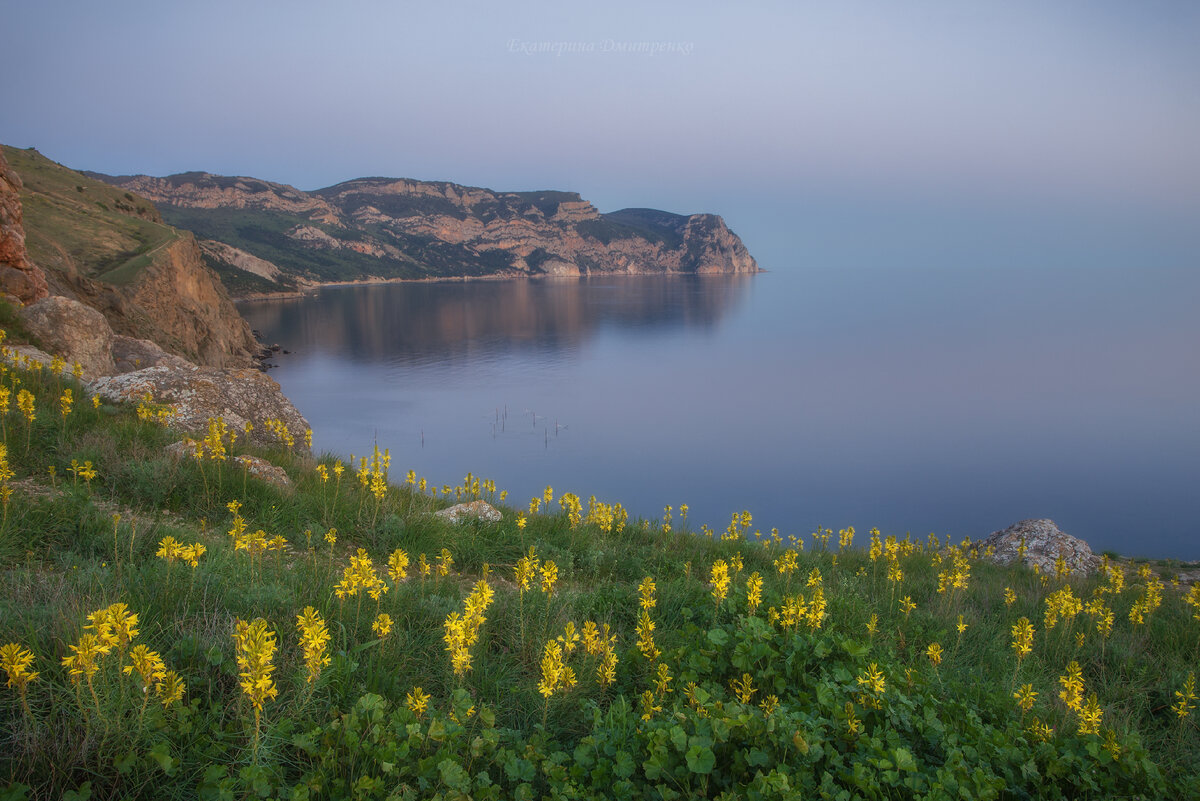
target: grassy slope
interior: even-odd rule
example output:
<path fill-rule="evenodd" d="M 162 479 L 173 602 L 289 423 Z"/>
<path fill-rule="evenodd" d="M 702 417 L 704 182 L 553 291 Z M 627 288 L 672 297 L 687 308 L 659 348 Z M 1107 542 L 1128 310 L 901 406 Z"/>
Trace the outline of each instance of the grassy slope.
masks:
<path fill-rule="evenodd" d="M 295 490 L 269 487 L 228 462 L 174 461 L 162 449 L 178 435 L 123 408 L 91 405 L 77 385 L 73 413 L 63 418 L 57 400 L 68 383 L 42 373 L 17 375 L 38 398 L 32 427 L 14 410 L 1 418 L 14 491 L 0 524 L 0 641 L 32 649 L 41 677 L 29 687 L 27 715 L 15 690 L 0 690 L 0 795 L 7 782 L 30 786 L 33 798 L 57 797 L 88 782 L 94 798 L 287 797 L 598 797 L 811 797 L 825 791 L 832 797 L 1078 797 L 1188 795 L 1200 791 L 1200 734 L 1194 716 L 1179 722 L 1169 708 L 1200 653 L 1200 625 L 1169 584 L 1161 607 L 1140 627 L 1127 619 L 1145 584 L 1130 571 L 1122 594 L 1103 596 L 1117 613 L 1113 635 L 1101 639 L 1086 614 L 1046 632 L 1043 600 L 1066 583 L 971 558 L 967 589 L 939 594 L 938 573 L 949 568 L 949 552 L 920 548 L 899 560 L 906 575 L 898 588 L 864 550 L 807 543 L 790 578 L 774 568 L 787 545 L 715 540 L 689 532 L 676 510 L 673 531 L 645 520 L 608 532 L 592 521 L 573 525 L 557 503 L 520 526 L 511 507 L 500 523 L 451 526 L 430 513 L 447 502 L 407 486 L 392 486 L 378 499 L 359 485 L 352 469 L 321 478 L 311 459 L 280 450 L 261 453 L 287 469 Z M 103 656 L 92 685 L 73 685 L 62 666 L 91 612 L 118 601 L 139 614 L 138 637 L 188 682 L 184 703 L 164 708 L 117 668 L 127 657 Z M 593 678 L 597 660 L 578 651 L 570 657 L 579 685 L 545 699 L 538 691 L 544 643 L 587 620 L 611 626 L 619 659 L 614 686 L 602 690 Z M 257 750 L 251 707 L 240 691 L 232 638 L 236 620 L 262 616 L 277 634 L 272 677 L 280 694 L 265 702 Z M 453 675 L 442 637 L 446 620 L 485 575 L 495 592 L 466 676 Z M 379 600 L 334 593 L 357 548 L 364 548 L 381 576 L 394 549 L 405 549 L 413 563 Z M 1110 736 L 1076 735 L 1076 716 L 1057 703 L 1058 679 L 1071 659 L 1081 663 L 1088 693 L 1096 692 Z M 790 595 L 813 596 L 804 579 L 819 569 L 829 608 L 820 629 L 792 632 L 767 618 Z M 307 683 L 294 620 L 310 604 L 329 622 L 329 661 L 314 684 Z M 559 568 L 553 594 L 517 591 L 513 568 L 529 547 Z M 251 530 L 282 536 L 288 545 L 255 561 L 229 542 L 233 499 Z M 656 579 L 654 664 L 638 648 L 639 585 L 647 575 Z M 1018 666 L 1009 646 L 1010 626 L 1023 615 L 1038 628 L 1033 654 Z M 209 548 L 196 567 L 155 557 L 166 536 Z M 745 563 L 725 600 L 715 604 L 710 579 L 715 562 L 738 557 Z M 874 663 L 887 677 L 879 711 L 864 702 L 859 682 Z M 1032 713 L 1023 717 L 1009 696 L 1014 683 L 1029 682 L 1040 695 Z M 454 559 L 446 575 L 420 576 L 418 554 L 434 565 L 444 548 Z M 763 604 L 749 610 L 744 582 L 752 571 L 764 576 Z M 430 709 L 418 716 L 404 707 L 415 686 L 431 694 Z M 395 625 L 382 641 L 370 629 L 376 610 L 390 613 Z M 1027 730 L 1033 715 L 1056 729 L 1049 742 L 1039 742 Z M 730 685 L 749 674 L 756 694 L 743 705 Z M 1072 580 L 1075 594 L 1089 599 L 1102 581 Z M 660 663 L 669 672 L 669 691 L 653 695 Z M 946 651 L 936 670 L 924 654 L 933 641 Z M 89 482 L 71 471 L 86 461 L 98 472 Z M 780 703 L 769 715 L 757 705 L 770 694 Z M 644 691 L 660 709 L 642 717 Z M 1117 761 L 1102 749 L 1107 739 L 1121 747 Z M 469 476 L 454 497 L 477 492 Z M 905 594 L 917 604 L 909 614 L 898 605 Z M 1011 608 L 1003 601 L 1006 586 L 1018 596 Z"/>
<path fill-rule="evenodd" d="M 179 236 L 170 226 L 156 221 L 157 213 L 149 201 L 78 173 L 48 159 L 32 149 L 19 149 L 3 146 L 4 156 L 23 180 L 22 203 L 28 250 L 34 262 L 44 267 L 62 267 L 64 252 L 84 275 L 117 285 L 128 283 L 150 262 L 154 252 Z"/>

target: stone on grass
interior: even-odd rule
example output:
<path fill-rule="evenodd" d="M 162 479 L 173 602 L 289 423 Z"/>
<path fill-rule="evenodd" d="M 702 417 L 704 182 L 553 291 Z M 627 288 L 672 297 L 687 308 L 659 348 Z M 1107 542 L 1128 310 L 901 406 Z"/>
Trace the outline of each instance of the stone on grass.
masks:
<path fill-rule="evenodd" d="M 1023 561 L 1028 566 L 1036 566 L 1043 573 L 1054 573 L 1056 560 L 1061 556 L 1070 572 L 1079 575 L 1090 575 L 1098 570 L 1100 561 L 1086 542 L 1062 532 L 1053 521 L 1048 519 L 1027 519 L 1019 522 L 1006 529 L 991 534 L 979 544 L 981 550 L 989 547 L 993 549 L 992 559 L 1000 564 L 1011 564 L 1019 558 L 1019 549 L 1023 540 L 1026 548 Z"/>
<path fill-rule="evenodd" d="M 489 504 L 482 500 L 476 500 L 471 502 L 458 504 L 435 513 L 437 517 L 447 520 L 452 523 L 458 524 L 467 520 L 476 519 L 486 522 L 499 522 L 502 518 L 502 514 Z"/>

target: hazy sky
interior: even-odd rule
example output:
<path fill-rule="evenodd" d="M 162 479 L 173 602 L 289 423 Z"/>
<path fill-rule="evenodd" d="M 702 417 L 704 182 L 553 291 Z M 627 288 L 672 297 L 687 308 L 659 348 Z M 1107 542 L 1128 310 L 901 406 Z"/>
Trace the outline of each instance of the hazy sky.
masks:
<path fill-rule="evenodd" d="M 250 175 L 312 189 L 367 174 L 442 179 L 500 189 L 562 188 L 578 191 L 605 211 L 631 205 L 721 212 L 746 227 L 754 198 L 774 200 L 802 192 L 988 198 L 1050 204 L 1114 204 L 1187 220 L 1200 206 L 1200 4 L 1192 0 L 959 2 L 823 0 L 819 2 L 464 2 L 244 0 L 207 2 L 6 0 L 0 142 L 36 148 L 68 166 L 107 172 L 163 174 L 191 170 Z"/>

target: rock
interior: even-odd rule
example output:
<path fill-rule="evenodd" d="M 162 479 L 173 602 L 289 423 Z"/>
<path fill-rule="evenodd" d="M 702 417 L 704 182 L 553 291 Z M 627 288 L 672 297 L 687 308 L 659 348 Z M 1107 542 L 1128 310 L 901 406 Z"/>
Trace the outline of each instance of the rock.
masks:
<path fill-rule="evenodd" d="M 458 524 L 466 520 L 477 519 L 486 522 L 499 522 L 502 518 L 502 514 L 489 504 L 482 500 L 476 500 L 471 502 L 458 504 L 435 513 L 436 517 L 444 519 L 454 524 Z"/>
<path fill-rule="evenodd" d="M 261 458 L 248 455 L 239 455 L 234 458 L 235 465 L 245 469 L 251 476 L 284 490 L 291 490 L 293 485 L 286 472 L 281 468 Z"/>
<path fill-rule="evenodd" d="M 0 151 L 0 291 L 15 297 L 23 304 L 29 304 L 49 295 L 45 273 L 30 261 L 26 249 L 22 206 L 19 194 L 23 184 L 17 173 L 9 165 Z"/>
<path fill-rule="evenodd" d="M 65 297 L 51 296 L 42 299 L 20 310 L 19 315 L 26 328 L 52 351 L 67 360 L 68 364 L 80 362 L 86 379 L 112 374 L 115 368 L 111 352 L 114 335 L 105 317 L 93 308 Z"/>
<path fill-rule="evenodd" d="M 209 418 L 221 416 L 228 426 L 242 432 L 247 422 L 253 423 L 249 441 L 268 447 L 278 446 L 280 440 L 263 422 L 269 419 L 282 421 L 293 438 L 296 451 L 308 452 L 303 436 L 309 427 L 307 421 L 281 391 L 279 385 L 265 374 L 255 369 L 228 369 L 205 367 L 182 368 L 165 366 L 155 366 L 92 381 L 87 390 L 111 401 L 137 403 L 148 393 L 154 402 L 173 405 L 176 410 L 173 425 L 189 433 L 205 435 Z"/>
<path fill-rule="evenodd" d="M 180 357 L 165 351 L 152 341 L 118 335 L 114 337 L 111 353 L 115 366 L 115 373 L 127 373 L 149 367 L 163 366 L 178 369 L 194 369 L 195 365 Z"/>
<path fill-rule="evenodd" d="M 1053 573 L 1058 556 L 1063 557 L 1070 572 L 1080 575 L 1088 575 L 1097 571 L 1101 561 L 1086 542 L 1062 532 L 1053 521 L 1048 519 L 1028 519 L 1019 522 L 1004 530 L 992 533 L 979 544 L 980 550 L 992 548 L 992 559 L 1000 564 L 1010 564 L 1018 559 L 1018 550 L 1024 538 L 1025 546 L 1024 564 L 1037 567 L 1043 573 Z"/>

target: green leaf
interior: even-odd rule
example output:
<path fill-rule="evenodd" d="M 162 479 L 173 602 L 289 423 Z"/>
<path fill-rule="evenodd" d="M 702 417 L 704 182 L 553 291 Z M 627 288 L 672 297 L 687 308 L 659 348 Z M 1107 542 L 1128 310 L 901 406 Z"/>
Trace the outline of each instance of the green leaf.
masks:
<path fill-rule="evenodd" d="M 62 797 L 63 801 L 88 801 L 91 797 L 91 781 L 83 783 L 78 790 L 68 790 Z"/>
<path fill-rule="evenodd" d="M 711 773 L 715 765 L 715 756 L 711 748 L 694 745 L 688 749 L 686 756 L 686 760 L 688 768 L 692 773 L 701 774 L 707 774 Z"/>
<path fill-rule="evenodd" d="M 707 636 L 708 640 L 715 646 L 719 648 L 724 647 L 730 640 L 730 636 L 727 631 L 721 628 L 715 628 L 708 631 Z"/>
<path fill-rule="evenodd" d="M 632 776 L 635 770 L 636 766 L 632 757 L 628 752 L 621 750 L 616 753 L 613 765 L 613 773 L 620 778 L 627 779 Z"/>
<path fill-rule="evenodd" d="M 897 748 L 893 750 L 894 759 L 897 770 L 909 772 L 913 772 L 917 770 L 917 764 L 912 754 L 908 749 L 902 748 Z"/>

